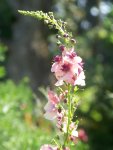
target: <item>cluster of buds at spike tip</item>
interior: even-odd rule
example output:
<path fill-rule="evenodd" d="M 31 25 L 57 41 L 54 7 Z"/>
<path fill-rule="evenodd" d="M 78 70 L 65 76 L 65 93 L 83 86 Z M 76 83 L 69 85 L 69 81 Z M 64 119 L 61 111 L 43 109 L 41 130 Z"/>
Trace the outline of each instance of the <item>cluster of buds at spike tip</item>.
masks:
<path fill-rule="evenodd" d="M 56 37 L 58 39 L 57 43 L 58 47 L 60 45 L 61 46 L 66 43 L 69 44 L 67 43 L 71 43 L 71 45 L 72 45 L 76 44 L 76 40 L 71 37 L 73 36 L 71 36 L 67 33 L 66 33 L 62 35 L 61 34 L 57 34 Z M 64 41 L 64 42 L 63 43 L 63 41 Z"/>
<path fill-rule="evenodd" d="M 54 17 L 53 12 L 48 12 L 49 17 L 52 19 L 54 19 Z"/>
<path fill-rule="evenodd" d="M 43 20 L 45 24 L 47 24 L 50 29 L 53 28 L 57 30 L 59 35 L 59 36 L 56 37 L 60 37 L 60 40 L 58 41 L 57 42 L 58 45 L 63 44 L 69 44 L 74 45 L 76 42 L 73 38 L 71 34 L 71 32 L 70 34 L 67 30 L 67 22 L 65 22 L 60 19 L 58 20 L 54 18 L 53 12 L 43 13 L 45 12 L 39 11 L 34 12 L 36 11 L 23 11 L 19 10 L 19 14 L 20 13 L 24 15 L 30 16 L 36 18 L 40 20 Z"/>

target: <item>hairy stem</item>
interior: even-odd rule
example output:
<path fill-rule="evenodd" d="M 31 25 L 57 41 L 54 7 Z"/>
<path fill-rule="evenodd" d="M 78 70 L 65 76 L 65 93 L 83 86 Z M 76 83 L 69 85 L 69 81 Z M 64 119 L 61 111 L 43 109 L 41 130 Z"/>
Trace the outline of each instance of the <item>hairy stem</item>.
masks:
<path fill-rule="evenodd" d="M 67 95 L 68 101 L 68 121 L 67 130 L 66 137 L 64 142 L 64 146 L 68 144 L 69 130 L 69 126 L 71 122 L 72 115 L 71 108 L 72 107 L 70 94 L 71 90 L 70 84 L 68 84 L 68 97 Z"/>

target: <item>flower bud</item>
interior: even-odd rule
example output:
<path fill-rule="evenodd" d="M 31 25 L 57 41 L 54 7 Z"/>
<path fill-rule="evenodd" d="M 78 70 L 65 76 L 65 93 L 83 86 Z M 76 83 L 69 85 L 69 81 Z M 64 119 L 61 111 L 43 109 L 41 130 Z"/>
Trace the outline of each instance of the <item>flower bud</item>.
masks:
<path fill-rule="evenodd" d="M 59 114 L 60 113 L 61 113 L 62 110 L 60 106 L 58 109 Z"/>
<path fill-rule="evenodd" d="M 56 38 L 60 38 L 61 36 L 57 34 L 56 37 Z"/>
<path fill-rule="evenodd" d="M 44 23 L 47 24 L 50 22 L 48 20 L 44 20 Z"/>
<path fill-rule="evenodd" d="M 75 39 L 71 39 L 72 44 L 73 43 L 76 43 L 76 40 Z"/>
<path fill-rule="evenodd" d="M 62 59 L 62 57 L 58 55 L 56 55 L 53 59 L 54 62 L 60 62 Z"/>
<path fill-rule="evenodd" d="M 59 47 L 60 49 L 62 53 L 65 49 L 65 47 L 66 46 L 62 45 Z"/>
<path fill-rule="evenodd" d="M 68 34 L 64 34 L 63 36 L 64 38 L 68 38 L 70 36 Z"/>
<path fill-rule="evenodd" d="M 73 141 L 75 140 L 75 137 L 71 136 L 70 135 L 70 140 Z"/>
<path fill-rule="evenodd" d="M 57 29 L 56 28 L 56 25 L 54 23 L 53 28 Z"/>
<path fill-rule="evenodd" d="M 57 41 L 57 44 L 58 46 L 62 44 L 61 43 L 60 41 Z"/>
<path fill-rule="evenodd" d="M 48 26 L 51 30 L 53 27 L 54 26 L 50 23 L 49 22 Z"/>
<path fill-rule="evenodd" d="M 80 129 L 78 135 L 79 139 L 85 142 L 89 141 L 88 140 L 88 137 L 84 129 Z"/>
<path fill-rule="evenodd" d="M 64 103 L 67 103 L 67 99 L 64 99 Z"/>
<path fill-rule="evenodd" d="M 52 15 L 49 17 L 52 19 L 55 17 Z"/>

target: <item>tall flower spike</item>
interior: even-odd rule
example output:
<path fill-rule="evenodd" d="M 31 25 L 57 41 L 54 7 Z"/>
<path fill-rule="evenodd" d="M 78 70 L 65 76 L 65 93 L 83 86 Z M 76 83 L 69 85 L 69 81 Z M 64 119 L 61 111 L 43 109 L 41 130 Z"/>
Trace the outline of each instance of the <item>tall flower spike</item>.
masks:
<path fill-rule="evenodd" d="M 83 131 L 78 133 L 77 128 L 78 124 L 77 122 L 79 121 L 74 122 L 73 120 L 76 108 L 77 108 L 77 102 L 75 99 L 75 88 L 72 87 L 79 85 L 82 86 L 86 85 L 85 84 L 85 77 L 84 73 L 83 66 L 82 58 L 78 56 L 74 50 L 74 47 L 76 42 L 73 38 L 71 33 L 67 32 L 66 23 L 61 20 L 56 20 L 54 17 L 52 12 L 46 13 L 45 13 L 41 11 L 33 12 L 35 11 L 28 12 L 30 11 L 19 11 L 19 13 L 33 17 L 44 21 L 44 23 L 48 25 L 48 27 L 57 29 L 58 31 L 57 39 L 57 43 L 59 46 L 60 51 L 60 55 L 55 56 L 53 60 L 53 63 L 51 68 L 51 72 L 53 72 L 57 80 L 58 81 L 54 84 L 57 86 L 58 95 L 49 89 L 48 94 L 48 101 L 44 108 L 45 112 L 44 116 L 45 116 L 46 119 L 51 120 L 51 121 L 55 119 L 56 123 L 56 127 L 60 130 L 58 131 L 63 133 L 58 135 L 59 139 L 54 139 L 54 141 L 53 145 L 46 144 L 42 146 L 41 146 L 40 150 L 70 150 L 70 140 L 74 144 L 76 144 L 78 139 L 80 139 L 83 141 L 87 141 L 87 135 Z M 65 82 L 65 84 L 64 88 L 59 87 L 64 84 Z"/>

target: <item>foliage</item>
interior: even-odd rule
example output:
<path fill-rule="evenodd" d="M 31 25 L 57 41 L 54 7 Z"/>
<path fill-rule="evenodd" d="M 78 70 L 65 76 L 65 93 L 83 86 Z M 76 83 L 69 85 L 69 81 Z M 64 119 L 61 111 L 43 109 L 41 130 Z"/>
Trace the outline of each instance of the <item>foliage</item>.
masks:
<path fill-rule="evenodd" d="M 45 129 L 44 124 L 49 124 L 38 116 L 38 118 L 36 117 L 37 115 L 33 113 L 35 109 L 37 113 L 37 107 L 36 103 L 35 106 L 32 101 L 33 99 L 33 94 L 30 88 L 26 82 L 26 78 L 17 85 L 12 81 L 10 80 L 5 81 L 7 82 L 1 83 L 0 84 L 0 119 L 1 117 L 0 126 L 0 149 L 11 150 L 9 149 L 16 150 L 32 150 L 39 149 L 42 144 L 47 143 L 51 143 L 51 139 L 54 135 L 52 128 Z M 88 146 L 88 145 L 81 143 L 80 142 L 77 149 L 80 150 L 83 146 L 87 150 Z M 38 121 L 39 126 L 38 128 L 37 123 Z"/>
<path fill-rule="evenodd" d="M 47 134 L 45 129 L 44 136 L 42 128 L 38 129 L 35 124 L 36 123 L 33 118 L 33 112 L 34 108 L 32 100 L 33 100 L 33 94 L 30 88 L 26 82 L 25 80 L 21 81 L 18 85 L 14 84 L 14 82 L 10 80 L 5 81 L 7 82 L 1 83 L 0 84 L 0 119 L 1 117 L 0 126 L 0 149 L 4 149 L 8 150 L 12 149 L 13 150 L 22 150 L 20 149 L 27 150 L 32 150 L 39 149 L 40 145 L 43 144 L 43 139 L 46 143 L 47 142 L 50 140 L 49 136 L 46 137 L 45 135 Z"/>
<path fill-rule="evenodd" d="M 57 15 L 60 16 L 67 21 L 68 24 L 73 24 L 72 30 L 75 32 L 75 37 L 78 32 L 80 34 L 76 37 L 77 41 L 76 45 L 79 50 L 78 53 L 83 57 L 85 62 L 86 78 L 86 86 L 85 90 L 81 90 L 79 93 L 79 99 L 81 100 L 78 113 L 77 113 L 80 118 L 82 118 L 80 121 L 81 126 L 85 126 L 89 136 L 90 145 L 91 149 L 113 149 L 112 139 L 113 135 L 112 124 L 113 115 L 112 111 L 113 107 L 112 103 L 113 99 L 113 82 L 112 77 L 113 71 L 112 67 L 113 63 L 113 39 L 112 41 L 113 33 L 112 23 L 113 21 L 113 7 L 112 3 L 103 1 L 85 1 L 83 3 L 78 0 L 75 5 L 74 1 L 69 3 L 69 1 L 60 1 L 62 2 L 55 1 L 54 7 Z M 95 17 L 92 11 L 95 7 L 99 13 L 95 14 Z M 103 12 L 102 6 L 106 7 L 109 11 Z M 62 11 L 62 13 L 59 12 Z M 78 16 L 81 15 L 81 17 Z"/>
<path fill-rule="evenodd" d="M 77 41 L 76 45 L 79 49 L 78 53 L 83 57 L 86 63 L 85 65 L 86 75 L 87 76 L 86 80 L 87 84 L 85 90 L 81 90 L 79 93 L 79 98 L 81 102 L 80 106 L 78 106 L 79 110 L 77 113 L 80 118 L 80 125 L 85 127 L 88 134 L 89 138 L 90 149 L 94 150 L 103 149 L 113 149 L 112 139 L 113 135 L 113 128 L 112 130 L 113 122 L 113 111 L 112 113 L 113 107 L 113 82 L 112 77 L 113 71 L 112 67 L 113 63 L 113 32 L 112 23 L 113 13 L 106 14 L 101 12 L 100 8 L 101 4 L 105 6 L 109 6 L 109 3 L 112 8 L 112 3 L 102 0 L 97 1 L 83 0 L 85 1 L 79 0 L 62 0 L 60 1 L 54 0 L 54 4 L 55 5 L 51 6 L 54 11 L 57 18 L 61 18 L 66 21 L 74 32 L 74 36 L 76 37 Z M 6 3 L 6 0 L 0 0 L 0 17 L 2 20 L 0 23 L 0 35 L 3 35 L 3 37 L 7 38 L 7 34 L 11 34 L 12 16 L 12 11 Z M 18 135 L 18 139 L 22 139 L 20 138 L 23 137 L 23 132 L 25 136 L 26 134 L 26 139 L 29 132 L 33 132 L 29 135 L 29 139 L 35 139 L 31 137 L 35 134 L 37 139 L 36 130 L 41 136 L 43 132 L 39 133 L 38 129 L 35 130 L 35 133 L 28 129 L 25 124 L 25 131 L 19 132 L 15 132 L 18 130 L 11 130 L 14 133 Z M 52 49 L 56 49 L 50 45 L 50 49 L 54 54 L 56 52 Z M 52 36 L 48 38 L 51 40 L 57 40 Z M 96 10 L 97 14 L 92 14 L 92 10 Z M 0 141 L 2 143 L 7 140 L 9 136 L 7 136 L 6 139 Z M 7 126 L 9 127 L 7 134 L 10 131 L 11 126 Z M 27 141 L 23 138 L 21 143 Z M 18 149 L 16 146 L 10 149 Z M 4 130 L 6 123 L 1 130 Z M 11 117 L 7 115 L 7 120 Z M 20 120 L 20 124 L 25 123 Z M 4 147 L 0 147 L 0 149 L 5 149 Z M 10 90 L 13 87 L 9 87 Z M 10 100 L 8 103 L 12 102 Z M 11 120 L 15 120 L 15 118 Z M 7 149 L 9 149 L 7 145 Z M 5 88 L 5 83 L 4 86 Z M 1 136 L 2 138 L 2 133 Z M 36 142 L 38 145 L 37 141 Z"/>
<path fill-rule="evenodd" d="M 6 56 L 7 48 L 4 44 L 0 43 L 0 79 L 4 78 L 6 74 L 6 70 L 4 64 L 5 64 Z"/>
<path fill-rule="evenodd" d="M 28 78 L 24 78 L 20 83 L 16 84 L 11 80 L 7 80 L 3 81 L 0 82 L 0 115 L 1 120 L 0 125 L 0 149 L 4 149 L 8 150 L 12 149 L 13 150 L 22 150 L 20 149 L 27 150 L 32 150 L 39 149 L 42 144 L 46 143 L 52 143 L 51 138 L 54 136 L 55 132 L 53 129 L 54 127 L 50 126 L 47 122 L 42 119 L 42 113 L 39 113 L 42 111 L 40 102 L 39 98 L 37 99 L 36 95 L 34 95 L 31 89 L 28 84 Z M 5 70 L 4 63 L 3 63 L 6 59 L 6 55 L 7 47 L 1 43 L 0 48 L 0 58 L 1 64 L 4 68 Z M 79 143 L 77 149 L 80 149 L 80 147 L 84 147 L 87 150 L 88 150 L 88 146 L 83 144 L 84 143 Z M 46 97 L 46 95 L 45 90 L 42 88 L 40 88 L 40 91 L 44 93 Z M 47 129 L 46 130 L 44 124 L 46 124 Z M 33 101 L 34 97 L 35 99 L 35 104 Z M 40 98 L 43 99 L 45 98 Z"/>
<path fill-rule="evenodd" d="M 12 34 L 12 23 L 14 22 L 15 18 L 13 10 L 12 10 L 10 5 L 8 1 L 6 0 L 0 0 L 0 20 L 1 18 L 0 25 L 0 37 L 5 38 L 10 38 Z"/>
<path fill-rule="evenodd" d="M 98 147 L 104 149 L 108 148 L 112 149 L 113 145 L 112 144 L 112 135 L 113 137 L 112 130 L 112 121 L 113 117 L 112 112 L 113 107 L 112 102 L 113 99 L 109 97 L 109 94 L 112 94 L 113 84 L 112 79 L 113 69 L 112 71 L 113 57 L 113 53 L 112 49 L 113 45 L 112 36 L 113 38 L 112 26 L 112 22 L 113 12 L 110 12 L 104 19 L 101 23 L 101 24 L 97 26 L 88 32 L 87 33 L 86 37 L 87 41 L 86 42 L 90 39 L 90 43 L 89 45 L 92 50 L 91 52 L 89 49 L 90 56 L 87 60 L 89 66 L 86 66 L 86 70 L 90 68 L 90 72 L 88 74 L 88 86 L 96 89 L 94 96 L 90 97 L 88 98 L 92 99 L 92 97 L 93 97 L 92 104 L 91 102 L 90 107 L 87 111 L 86 115 L 91 125 L 93 123 L 93 127 L 90 126 L 90 131 L 92 135 L 92 139 L 94 140 L 98 137 L 101 137 L 101 139 L 98 144 L 94 146 L 96 150 L 97 148 Z M 94 134 L 97 132 L 99 134 Z M 107 134 L 106 135 L 106 136 L 103 135 Z M 91 85 L 93 84 L 94 86 Z"/>

